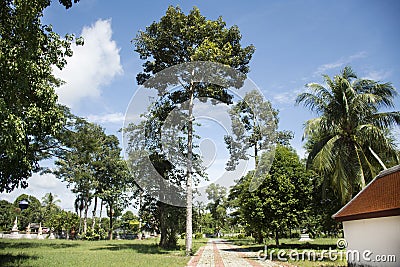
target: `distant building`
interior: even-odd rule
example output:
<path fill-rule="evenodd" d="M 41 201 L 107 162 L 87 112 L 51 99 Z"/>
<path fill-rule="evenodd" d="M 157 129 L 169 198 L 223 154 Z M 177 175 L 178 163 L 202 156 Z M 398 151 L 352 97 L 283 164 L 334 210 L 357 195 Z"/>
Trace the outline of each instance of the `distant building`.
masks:
<path fill-rule="evenodd" d="M 400 267 L 400 165 L 383 171 L 376 177 L 361 191 L 349 202 L 345 206 L 332 216 L 336 221 L 343 222 L 344 235 L 347 242 L 347 253 L 349 266 L 365 266 L 363 267 L 387 266 Z"/>

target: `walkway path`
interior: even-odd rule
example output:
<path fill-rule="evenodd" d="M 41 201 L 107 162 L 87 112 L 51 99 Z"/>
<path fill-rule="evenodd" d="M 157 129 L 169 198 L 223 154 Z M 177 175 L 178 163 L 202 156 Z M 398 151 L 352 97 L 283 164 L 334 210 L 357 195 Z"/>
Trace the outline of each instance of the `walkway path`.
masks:
<path fill-rule="evenodd" d="M 232 267 L 270 267 L 274 266 L 278 267 L 279 265 L 268 260 L 258 260 L 257 252 L 246 251 L 238 246 L 234 245 L 230 242 L 225 240 L 217 239 L 213 239 L 208 242 L 206 246 L 200 248 L 196 255 L 192 257 L 187 266 L 206 267 L 214 266 L 217 267 L 225 267 L 223 266 Z"/>

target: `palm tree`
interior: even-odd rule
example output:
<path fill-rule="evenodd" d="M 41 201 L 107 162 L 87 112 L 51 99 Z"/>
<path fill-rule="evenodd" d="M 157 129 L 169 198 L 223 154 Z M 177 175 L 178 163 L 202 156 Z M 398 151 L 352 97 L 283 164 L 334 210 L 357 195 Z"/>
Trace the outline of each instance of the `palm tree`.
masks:
<path fill-rule="evenodd" d="M 78 194 L 76 198 L 74 204 L 75 210 L 76 212 L 79 216 L 79 226 L 78 233 L 81 233 L 82 225 L 82 212 L 84 209 L 85 204 L 85 200 L 82 194 Z"/>
<path fill-rule="evenodd" d="M 328 75 L 323 75 L 326 86 L 315 83 L 305 85 L 310 90 L 297 96 L 296 103 L 303 105 L 320 116 L 309 120 L 305 124 L 304 137 L 308 140 L 307 144 L 309 152 L 307 166 L 315 169 L 324 175 L 331 186 L 339 195 L 343 203 L 347 201 L 381 170 L 386 168 L 385 164 L 398 163 L 399 159 L 396 153 L 396 147 L 390 133 L 390 127 L 400 124 L 400 112 L 396 111 L 386 112 L 378 112 L 383 108 L 394 108 L 393 99 L 397 94 L 395 88 L 389 83 L 382 83 L 366 79 L 359 79 L 350 67 L 345 67 L 339 75 L 334 76 L 333 81 Z"/>
<path fill-rule="evenodd" d="M 56 209 L 60 207 L 57 204 L 61 202 L 57 195 L 53 195 L 50 191 L 50 193 L 46 193 L 44 197 L 42 199 L 42 204 L 47 210 L 51 211 Z"/>

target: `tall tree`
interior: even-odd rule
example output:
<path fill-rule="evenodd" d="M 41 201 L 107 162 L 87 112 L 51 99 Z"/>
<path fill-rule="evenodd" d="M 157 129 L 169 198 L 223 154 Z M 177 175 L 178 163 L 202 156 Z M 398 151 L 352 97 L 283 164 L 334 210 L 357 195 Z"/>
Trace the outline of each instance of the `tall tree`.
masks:
<path fill-rule="evenodd" d="M 246 93 L 245 97 L 232 107 L 229 111 L 232 123 L 232 128 L 233 136 L 225 136 L 225 140 L 230 154 L 230 159 L 227 164 L 227 170 L 234 170 L 240 159 L 247 160 L 249 156 L 254 157 L 255 162 L 255 166 L 257 166 L 259 153 L 271 147 L 271 145 L 275 144 L 277 137 L 276 133 L 277 127 L 277 116 L 278 112 L 272 108 L 270 102 L 265 100 L 261 94 L 258 91 L 254 90 Z M 253 148 L 253 153 L 249 154 L 248 149 Z"/>
<path fill-rule="evenodd" d="M 304 137 L 308 139 L 309 152 L 307 164 L 320 172 L 323 176 L 329 178 L 328 182 L 340 196 L 343 203 L 349 200 L 370 180 L 377 174 L 379 170 L 384 169 L 388 163 L 398 162 L 395 143 L 389 138 L 391 125 L 400 125 L 400 111 L 390 111 L 380 112 L 380 109 L 389 109 L 394 107 L 393 99 L 397 94 L 391 83 L 382 83 L 365 79 L 359 79 L 350 67 L 345 67 L 340 74 L 331 79 L 328 75 L 323 75 L 326 86 L 316 83 L 310 83 L 305 86 L 310 90 L 297 96 L 296 102 L 304 105 L 320 116 L 306 122 L 305 126 Z"/>
<path fill-rule="evenodd" d="M 253 45 L 242 48 L 240 42 L 241 38 L 240 31 L 236 25 L 226 29 L 226 24 L 221 17 L 214 21 L 205 19 L 200 13 L 199 8 L 193 8 L 186 16 L 179 7 L 170 6 L 159 22 L 154 22 L 143 31 L 139 32 L 134 41 L 135 51 L 139 53 L 141 59 L 146 60 L 143 65 L 144 71 L 136 76 L 139 84 L 143 84 L 153 75 L 169 67 L 183 63 L 199 61 L 209 61 L 222 63 L 246 74 L 249 70 L 248 64 L 254 51 Z M 193 102 L 196 97 L 212 97 L 229 102 L 230 98 L 224 88 L 206 83 L 196 83 L 192 81 L 182 84 L 177 80 L 175 85 L 180 85 L 184 88 L 175 94 L 178 102 L 188 102 L 187 146 L 186 213 L 186 255 L 191 254 L 192 246 L 192 155 L 193 123 L 192 119 Z M 161 94 L 167 85 L 163 85 L 159 89 Z"/>
<path fill-rule="evenodd" d="M 177 236 L 181 223 L 180 217 L 183 213 L 182 208 L 173 206 L 162 202 L 161 200 L 169 200 L 172 195 L 177 196 L 181 201 L 184 197 L 182 190 L 178 190 L 183 187 L 185 180 L 184 168 L 180 168 L 182 164 L 174 165 L 167 159 L 167 151 L 162 150 L 161 130 L 163 118 L 167 116 L 169 110 L 165 107 L 170 105 L 170 100 L 163 103 L 157 103 L 155 108 L 145 115 L 145 120 L 136 125 L 132 124 L 124 131 L 129 133 L 128 147 L 129 161 L 131 172 L 135 179 L 139 180 L 143 190 L 140 199 L 140 219 L 144 222 L 141 228 L 146 230 L 160 232 L 161 236 L 159 245 L 164 248 L 175 248 L 177 245 Z M 194 153 L 194 175 L 203 176 L 202 172 L 198 165 L 197 155 Z M 185 144 L 183 139 L 178 138 L 178 145 L 173 148 L 184 150 Z M 147 166 L 146 161 L 142 155 L 142 151 L 147 151 L 152 166 Z M 176 162 L 181 163 L 185 162 L 184 156 L 175 158 Z M 154 175 L 160 175 L 163 180 L 158 179 L 154 179 Z M 148 167 L 153 168 L 154 165 L 155 171 L 148 170 Z M 169 182 L 164 184 L 164 180 Z"/>
<path fill-rule="evenodd" d="M 57 96 L 54 89 L 61 84 L 60 80 L 53 76 L 52 66 L 62 69 L 66 63 L 66 57 L 72 56 L 71 43 L 74 39 L 73 35 L 66 35 L 63 39 L 52 30 L 51 26 L 43 25 L 41 21 L 44 9 L 51 4 L 49 0 L 5 0 L 0 2 L 0 118 L 1 122 L 0 127 L 0 192 L 9 192 L 18 187 L 26 188 L 28 184 L 26 180 L 34 173 L 40 170 L 39 161 L 50 156 L 47 152 L 51 147 L 51 139 L 61 128 L 65 121 L 63 113 L 57 105 Z M 79 38 L 76 43 L 83 43 Z"/>
<path fill-rule="evenodd" d="M 59 208 L 57 204 L 61 202 L 61 200 L 57 198 L 59 196 L 55 195 L 54 195 L 50 192 L 51 193 L 46 193 L 44 197 L 42 199 L 42 204 L 47 210 L 51 210 L 54 209 Z"/>
<path fill-rule="evenodd" d="M 113 135 L 105 137 L 104 141 L 101 145 L 102 148 L 94 164 L 96 171 L 97 184 L 96 185 L 96 195 L 106 203 L 109 209 L 108 213 L 110 214 L 109 235 L 109 239 L 112 240 L 113 226 L 113 215 L 114 210 L 126 208 L 128 205 L 131 198 L 128 194 L 129 191 L 135 188 L 135 184 L 131 178 L 126 162 L 121 158 L 118 138 Z"/>
<path fill-rule="evenodd" d="M 227 221 L 227 192 L 226 188 L 218 184 L 211 183 L 205 190 L 206 191 L 207 197 L 210 201 L 207 206 L 212 216 L 214 225 L 214 233 L 219 235 L 221 230 L 223 229 Z"/>
<path fill-rule="evenodd" d="M 103 129 L 98 125 L 90 123 L 80 118 L 74 118 L 71 123 L 72 127 L 66 130 L 60 138 L 63 146 L 58 150 L 57 154 L 58 158 L 55 163 L 56 168 L 53 172 L 58 178 L 63 180 L 71 187 L 71 191 L 77 195 L 80 200 L 78 204 L 83 206 L 83 232 L 86 233 L 87 225 L 88 210 L 90 206 L 98 185 L 95 165 L 102 150 L 101 142 L 104 142 L 106 136 Z"/>

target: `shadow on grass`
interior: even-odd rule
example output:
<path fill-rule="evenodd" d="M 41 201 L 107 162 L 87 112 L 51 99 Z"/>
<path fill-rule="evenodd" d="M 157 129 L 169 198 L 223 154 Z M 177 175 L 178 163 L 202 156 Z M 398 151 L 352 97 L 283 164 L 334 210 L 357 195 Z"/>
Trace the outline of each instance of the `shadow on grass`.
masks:
<path fill-rule="evenodd" d="M 39 257 L 35 256 L 31 256 L 23 254 L 20 254 L 14 255 L 10 253 L 4 253 L 6 254 L 0 253 L 0 266 L 20 266 L 23 262 L 31 259 L 35 260 Z"/>
<path fill-rule="evenodd" d="M 30 242 L 16 242 L 1 240 L 0 243 L 0 249 L 12 248 L 17 249 L 39 248 L 44 248 L 42 247 L 56 249 L 76 247 L 80 245 L 77 243 L 63 243 L 43 242 L 34 242 L 36 241 Z"/>
<path fill-rule="evenodd" d="M 179 249 L 175 250 L 174 249 L 168 250 L 160 248 L 157 244 L 121 244 L 115 243 L 117 244 L 108 244 L 106 245 L 107 246 L 90 249 L 93 250 L 100 250 L 98 251 L 105 250 L 113 251 L 124 250 L 132 250 L 138 253 L 149 254 L 166 254 L 172 251 L 179 251 Z"/>

